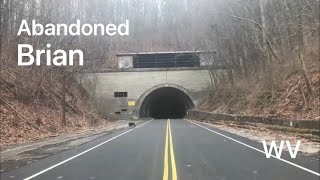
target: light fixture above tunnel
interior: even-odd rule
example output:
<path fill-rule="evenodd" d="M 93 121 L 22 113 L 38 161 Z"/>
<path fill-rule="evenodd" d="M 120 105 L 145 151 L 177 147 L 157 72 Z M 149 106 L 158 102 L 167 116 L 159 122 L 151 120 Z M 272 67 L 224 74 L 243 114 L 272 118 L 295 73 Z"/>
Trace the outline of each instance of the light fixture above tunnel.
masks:
<path fill-rule="evenodd" d="M 190 97 L 184 92 L 176 88 L 172 87 L 163 87 L 155 90 L 148 94 L 145 98 L 141 104 L 141 106 L 139 112 L 139 116 L 142 118 L 151 118 L 149 117 L 156 119 L 178 119 L 183 118 L 186 114 L 188 110 L 194 107 L 194 105 Z"/>

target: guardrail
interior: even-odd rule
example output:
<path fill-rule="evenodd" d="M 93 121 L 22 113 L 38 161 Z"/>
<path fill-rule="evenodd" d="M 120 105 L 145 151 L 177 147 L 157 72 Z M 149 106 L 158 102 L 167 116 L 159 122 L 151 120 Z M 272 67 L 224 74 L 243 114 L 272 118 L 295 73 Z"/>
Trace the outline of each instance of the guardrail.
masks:
<path fill-rule="evenodd" d="M 188 111 L 188 113 L 187 118 L 191 119 L 204 120 L 208 120 L 217 121 L 221 120 L 228 121 L 234 121 L 252 123 L 259 123 L 271 125 L 276 125 L 290 127 L 295 128 L 320 130 L 320 121 L 318 120 L 292 120 L 283 118 L 275 117 L 268 117 L 246 116 L 236 115 L 217 113 L 213 113 L 209 112 L 199 111 L 191 110 L 193 111 Z"/>

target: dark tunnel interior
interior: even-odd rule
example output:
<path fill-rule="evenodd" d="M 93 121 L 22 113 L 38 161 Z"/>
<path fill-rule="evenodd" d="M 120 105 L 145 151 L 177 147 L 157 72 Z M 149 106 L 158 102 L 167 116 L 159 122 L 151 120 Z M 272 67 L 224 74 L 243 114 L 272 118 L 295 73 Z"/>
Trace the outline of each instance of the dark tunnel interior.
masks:
<path fill-rule="evenodd" d="M 145 98 L 141 105 L 140 110 L 140 117 L 151 117 L 155 119 L 178 119 L 183 118 L 186 114 L 188 110 L 194 107 L 193 103 L 189 96 L 184 92 L 176 88 L 168 87 L 164 87 L 153 91 Z"/>

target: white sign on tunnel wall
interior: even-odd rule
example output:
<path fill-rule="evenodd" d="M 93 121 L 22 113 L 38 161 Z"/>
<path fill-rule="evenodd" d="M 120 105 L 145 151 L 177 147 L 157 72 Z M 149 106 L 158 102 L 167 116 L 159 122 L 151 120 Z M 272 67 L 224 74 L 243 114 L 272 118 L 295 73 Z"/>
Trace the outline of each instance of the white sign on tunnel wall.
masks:
<path fill-rule="evenodd" d="M 131 107 L 135 106 L 135 103 L 137 102 L 133 101 L 128 101 L 128 106 Z"/>
<path fill-rule="evenodd" d="M 118 57 L 118 68 L 121 69 L 132 68 L 133 66 L 133 57 L 131 56 L 120 56 L 122 57 Z"/>

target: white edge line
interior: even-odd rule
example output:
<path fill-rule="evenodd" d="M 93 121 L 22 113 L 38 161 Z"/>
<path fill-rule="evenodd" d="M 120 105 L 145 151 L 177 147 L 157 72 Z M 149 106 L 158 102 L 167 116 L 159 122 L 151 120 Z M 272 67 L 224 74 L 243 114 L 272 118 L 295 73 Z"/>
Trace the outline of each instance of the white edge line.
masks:
<path fill-rule="evenodd" d="M 265 152 L 259 149 L 246 144 L 237 140 L 220 133 L 215 131 L 211 129 L 194 122 L 193 122 L 189 120 L 186 121 L 190 121 L 189 122 L 203 128 L 212 132 L 219 135 L 231 140 L 238 143 L 250 148 L 257 151 L 262 153 L 265 154 Z M 320 173 L 316 172 L 304 167 L 294 163 L 281 158 L 279 158 L 273 155 L 270 156 L 272 157 L 279 160 L 296 167 L 313 174 L 319 176 L 320 176 Z"/>
<path fill-rule="evenodd" d="M 33 175 L 26 178 L 23 179 L 25 180 L 29 180 L 42 174 L 50 170 L 67 162 L 88 152 L 100 146 L 117 138 L 132 131 L 133 130 L 142 126 L 152 121 L 153 120 L 150 120 L 140 125 L 135 128 L 133 128 L 120 134 L 105 141 L 99 144 L 84 151 L 61 162 L 51 166 Z"/>

